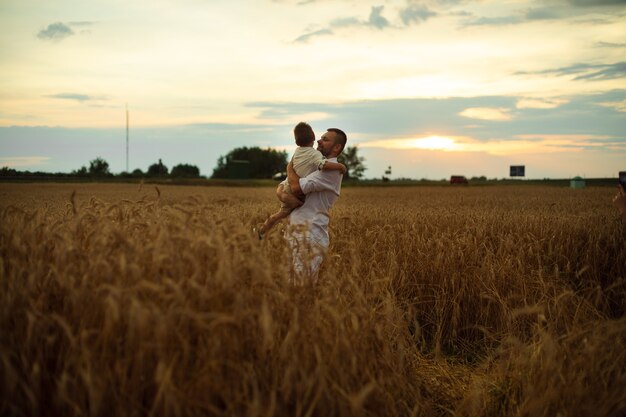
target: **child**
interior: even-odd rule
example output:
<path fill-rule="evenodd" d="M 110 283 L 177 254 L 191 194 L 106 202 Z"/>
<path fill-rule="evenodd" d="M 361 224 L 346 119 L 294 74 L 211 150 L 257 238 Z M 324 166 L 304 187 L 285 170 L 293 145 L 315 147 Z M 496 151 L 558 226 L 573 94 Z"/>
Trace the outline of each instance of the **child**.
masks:
<path fill-rule="evenodd" d="M 297 147 L 292 158 L 292 165 L 299 177 L 304 177 L 317 170 L 340 170 L 343 175 L 346 171 L 346 166 L 340 163 L 330 162 L 325 159 L 320 152 L 313 148 L 315 140 L 315 135 L 310 125 L 301 121 L 294 128 L 294 135 Z M 292 194 L 287 178 L 278 185 L 276 192 L 278 198 L 281 202 L 281 206 L 280 210 L 269 217 L 262 226 L 255 229 L 260 240 L 264 237 L 275 224 L 288 216 L 292 210 L 303 204 L 303 202 Z"/>

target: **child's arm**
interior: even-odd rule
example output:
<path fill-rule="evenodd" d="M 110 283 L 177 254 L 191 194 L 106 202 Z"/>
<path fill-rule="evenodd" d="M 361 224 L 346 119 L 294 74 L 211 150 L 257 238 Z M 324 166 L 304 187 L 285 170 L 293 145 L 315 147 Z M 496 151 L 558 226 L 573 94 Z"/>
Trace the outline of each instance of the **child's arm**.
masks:
<path fill-rule="evenodd" d="M 320 168 L 320 169 L 325 171 L 330 170 L 336 170 L 340 171 L 342 175 L 346 173 L 347 169 L 345 165 L 337 162 L 332 162 L 325 160 L 323 164 Z"/>

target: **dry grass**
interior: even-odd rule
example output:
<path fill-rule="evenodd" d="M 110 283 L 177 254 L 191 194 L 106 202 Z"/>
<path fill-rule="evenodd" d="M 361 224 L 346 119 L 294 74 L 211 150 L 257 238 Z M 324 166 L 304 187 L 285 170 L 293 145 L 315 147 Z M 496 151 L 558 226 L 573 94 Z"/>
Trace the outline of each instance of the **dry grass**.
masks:
<path fill-rule="evenodd" d="M 601 188 L 578 190 L 533 187 L 407 188 L 345 189 L 331 216 L 331 255 L 323 266 L 320 282 L 314 287 L 293 287 L 288 284 L 289 254 L 278 230 L 260 245 L 249 229 L 278 207 L 272 190 L 120 185 L 0 184 L 0 415 L 101 416 L 346 416 L 474 415 L 479 416 L 617 416 L 626 414 L 626 232 L 610 205 L 612 190 Z"/>

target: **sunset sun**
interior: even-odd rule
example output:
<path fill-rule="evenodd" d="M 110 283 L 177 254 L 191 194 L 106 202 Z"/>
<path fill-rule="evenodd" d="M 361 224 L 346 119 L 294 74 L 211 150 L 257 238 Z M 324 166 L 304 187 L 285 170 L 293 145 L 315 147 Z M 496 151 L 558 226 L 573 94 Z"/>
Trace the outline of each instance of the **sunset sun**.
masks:
<path fill-rule="evenodd" d="M 412 147 L 420 149 L 437 150 L 441 150 L 448 151 L 457 150 L 461 147 L 454 140 L 448 137 L 438 136 L 430 136 L 422 138 L 412 141 Z"/>

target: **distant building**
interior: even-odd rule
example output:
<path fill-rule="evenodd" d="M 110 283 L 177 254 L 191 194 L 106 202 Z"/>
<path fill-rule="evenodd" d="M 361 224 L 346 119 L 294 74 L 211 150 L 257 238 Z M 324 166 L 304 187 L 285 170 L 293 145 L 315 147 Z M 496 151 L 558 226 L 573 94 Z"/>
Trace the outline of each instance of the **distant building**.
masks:
<path fill-rule="evenodd" d="M 450 184 L 468 184 L 468 181 L 466 177 L 461 175 L 452 175 L 450 178 Z"/>
<path fill-rule="evenodd" d="M 227 168 L 227 177 L 230 179 L 248 179 L 250 175 L 250 162 L 246 160 L 229 160 Z"/>
<path fill-rule="evenodd" d="M 510 168 L 510 177 L 524 177 L 525 175 L 525 166 L 523 165 L 511 165 Z"/>
<path fill-rule="evenodd" d="M 585 180 L 579 176 L 576 176 L 570 180 L 570 187 L 576 189 L 585 188 L 586 184 Z"/>

